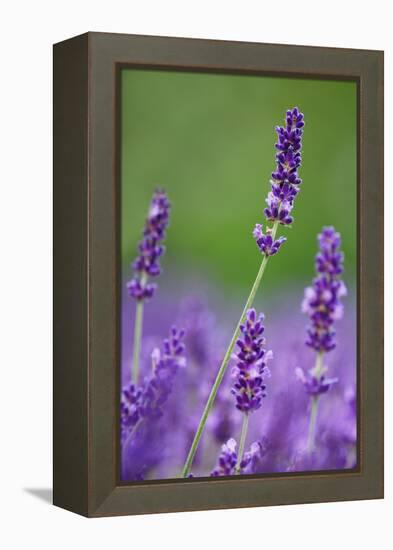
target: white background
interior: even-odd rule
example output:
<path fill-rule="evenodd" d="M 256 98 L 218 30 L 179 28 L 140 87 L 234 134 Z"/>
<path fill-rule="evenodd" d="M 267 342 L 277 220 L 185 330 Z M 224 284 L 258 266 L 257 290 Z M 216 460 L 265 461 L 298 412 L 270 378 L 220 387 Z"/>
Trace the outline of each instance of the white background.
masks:
<path fill-rule="evenodd" d="M 0 544 L 4 549 L 23 548 L 128 548 L 199 549 L 203 543 L 206 548 L 244 549 L 249 548 L 296 548 L 319 550 L 330 548 L 392 548 L 392 395 L 390 367 L 392 355 L 392 337 L 386 339 L 386 499 L 382 501 L 324 504 L 88 520 L 49 505 L 47 501 L 51 484 L 51 202 L 51 44 L 88 30 L 327 46 L 385 49 L 386 75 L 386 263 L 387 335 L 392 331 L 392 228 L 390 207 L 392 203 L 392 27 L 388 1 L 273 1 L 137 0 L 103 2 L 99 0 L 35 1 L 14 1 L 3 5 L 0 23 L 1 58 L 0 109 L 0 259 L 1 362 L 0 389 Z"/>

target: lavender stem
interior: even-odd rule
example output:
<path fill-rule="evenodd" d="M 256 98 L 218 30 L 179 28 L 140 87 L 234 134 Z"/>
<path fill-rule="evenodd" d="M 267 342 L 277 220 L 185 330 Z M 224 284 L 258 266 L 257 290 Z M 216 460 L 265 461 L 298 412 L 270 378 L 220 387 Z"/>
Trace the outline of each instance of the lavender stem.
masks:
<path fill-rule="evenodd" d="M 131 380 L 134 384 L 138 384 L 139 372 L 139 362 L 141 346 L 142 332 L 143 322 L 144 300 L 138 300 L 136 304 L 136 312 L 134 330 L 133 358 L 131 372 Z M 141 283 L 144 287 L 147 281 L 147 277 L 144 272 L 141 277 Z"/>
<path fill-rule="evenodd" d="M 308 437 L 307 444 L 307 450 L 308 454 L 312 454 L 314 450 L 315 444 L 315 431 L 317 415 L 318 408 L 319 396 L 312 396 L 311 401 L 311 406 L 310 417 Z"/>
<path fill-rule="evenodd" d="M 127 449 L 127 448 L 129 444 L 133 438 L 134 435 L 139 428 L 144 419 L 142 418 L 140 418 L 135 425 L 131 430 L 123 446 L 123 449 Z"/>
<path fill-rule="evenodd" d="M 243 457 L 246 439 L 247 437 L 249 418 L 249 413 L 248 415 L 247 413 L 243 415 L 243 419 L 241 433 L 240 441 L 236 467 L 236 475 L 240 475 L 241 464 Z"/>
<path fill-rule="evenodd" d="M 252 288 L 245 305 L 241 316 L 238 322 L 213 385 L 204 409 L 191 446 L 185 463 L 182 472 L 182 477 L 187 477 L 190 472 L 197 449 L 206 424 L 207 419 L 214 403 L 216 395 L 224 376 L 237 339 L 239 334 L 240 326 L 244 321 L 246 317 L 247 311 L 251 308 L 267 265 L 270 256 L 264 255 L 263 259 Z M 273 225 L 271 234 L 274 241 L 279 222 L 275 221 Z"/>
<path fill-rule="evenodd" d="M 309 427 L 307 443 L 307 453 L 312 454 L 315 447 L 315 432 L 317 416 L 319 399 L 319 395 L 312 395 L 311 402 L 311 406 Z M 316 362 L 315 366 L 313 370 L 313 374 L 319 383 L 319 381 L 321 376 L 323 372 L 323 352 L 317 352 L 316 358 Z"/>

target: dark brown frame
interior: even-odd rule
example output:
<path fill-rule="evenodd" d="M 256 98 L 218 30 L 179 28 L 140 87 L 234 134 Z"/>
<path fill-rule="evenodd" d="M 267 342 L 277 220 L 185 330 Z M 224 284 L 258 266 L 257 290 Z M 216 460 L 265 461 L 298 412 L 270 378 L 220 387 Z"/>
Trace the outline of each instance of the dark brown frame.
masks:
<path fill-rule="evenodd" d="M 383 52 L 375 51 L 323 48 L 95 33 L 89 33 L 54 45 L 54 504 L 89 517 L 346 500 L 383 498 Z M 125 485 L 118 482 L 118 312 L 118 181 L 119 149 L 117 139 L 118 121 L 118 73 L 122 66 L 140 66 L 180 70 L 264 74 L 357 80 L 358 87 L 358 342 L 360 464 L 357 470 L 218 479 L 164 480 Z"/>

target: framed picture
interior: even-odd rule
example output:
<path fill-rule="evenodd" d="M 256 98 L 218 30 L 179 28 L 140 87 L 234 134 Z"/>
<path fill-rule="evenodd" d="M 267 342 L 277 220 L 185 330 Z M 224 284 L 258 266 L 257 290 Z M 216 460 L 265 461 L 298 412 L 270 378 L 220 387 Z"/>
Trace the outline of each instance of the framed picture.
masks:
<path fill-rule="evenodd" d="M 383 497 L 383 52 L 373 51 L 90 33 L 54 45 L 54 504 L 91 517 L 376 498 Z"/>

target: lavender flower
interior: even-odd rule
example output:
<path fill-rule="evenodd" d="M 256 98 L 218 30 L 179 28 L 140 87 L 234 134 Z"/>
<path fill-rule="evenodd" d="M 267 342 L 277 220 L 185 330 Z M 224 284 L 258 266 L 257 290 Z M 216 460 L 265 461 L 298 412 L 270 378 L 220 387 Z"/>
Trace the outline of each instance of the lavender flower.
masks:
<path fill-rule="evenodd" d="M 269 228 L 266 229 L 266 234 L 263 234 L 262 225 L 257 223 L 253 231 L 253 235 L 260 250 L 262 252 L 267 256 L 271 256 L 276 254 L 279 250 L 281 246 L 287 239 L 282 236 L 276 240 L 274 240 L 272 234 L 272 230 Z"/>
<path fill-rule="evenodd" d="M 216 467 L 210 474 L 213 477 L 236 475 L 236 473 L 249 474 L 254 473 L 252 466 L 253 464 L 260 454 L 261 447 L 259 443 L 255 442 L 251 445 L 250 450 L 245 453 L 240 465 L 240 470 L 238 473 L 236 469 L 238 458 L 236 449 L 237 443 L 232 437 L 222 446 Z"/>
<path fill-rule="evenodd" d="M 311 396 L 315 396 L 320 395 L 327 392 L 333 384 L 338 383 L 338 378 L 326 378 L 324 374 L 319 377 L 314 375 L 311 369 L 308 373 L 304 373 L 303 369 L 297 368 L 295 372 L 298 379 L 304 386 L 306 393 Z"/>
<path fill-rule="evenodd" d="M 284 225 L 290 225 L 293 220 L 290 215 L 293 205 L 294 200 L 298 192 L 301 181 L 298 175 L 298 169 L 301 164 L 301 158 L 302 138 L 304 123 L 304 116 L 296 107 L 286 112 L 286 127 L 276 127 L 278 137 L 278 141 L 275 146 L 277 150 L 276 159 L 277 168 L 272 174 L 272 187 L 267 200 L 267 207 L 265 211 L 266 218 L 271 221 L 277 221 Z"/>
<path fill-rule="evenodd" d="M 152 352 L 153 373 L 152 377 L 146 381 L 142 395 L 140 411 L 142 416 L 156 419 L 162 416 L 162 408 L 171 393 L 175 376 L 179 367 L 186 367 L 186 360 L 184 355 L 185 347 L 183 340 L 185 335 L 185 331 L 172 327 L 169 338 L 164 340 L 163 351 L 161 351 L 157 348 Z"/>
<path fill-rule="evenodd" d="M 257 471 L 259 464 L 258 464 L 263 455 L 265 451 L 265 442 L 256 441 L 252 443 L 249 450 L 245 452 L 242 460 L 240 466 L 242 474 L 252 474 L 257 473 Z"/>
<path fill-rule="evenodd" d="M 235 474 L 235 469 L 237 462 L 236 441 L 232 438 L 227 441 L 227 444 L 222 445 L 221 452 L 219 456 L 216 468 L 212 471 L 210 475 L 214 477 L 221 476 L 226 476 Z"/>
<path fill-rule="evenodd" d="M 179 367 L 184 367 L 187 363 L 184 355 L 185 347 L 183 342 L 185 334 L 184 330 L 179 330 L 175 327 L 172 327 L 169 338 L 164 340 L 162 351 L 156 347 L 152 353 L 152 360 L 153 374 L 145 380 L 141 387 L 131 384 L 123 390 L 122 395 L 120 415 L 121 419 L 122 439 L 126 440 L 134 428 L 144 419 L 157 419 L 161 417 L 163 413 L 163 408 L 173 388 L 173 383 Z"/>
<path fill-rule="evenodd" d="M 266 364 L 268 360 L 272 357 L 272 352 L 264 350 L 265 339 L 263 336 L 264 330 L 263 321 L 265 316 L 261 313 L 258 318 L 255 309 L 249 309 L 247 312 L 245 323 L 240 326 L 241 335 L 236 344 L 239 349 L 234 356 L 237 362 L 236 366 L 233 371 L 236 381 L 231 391 L 236 399 L 236 407 L 241 411 L 247 414 L 255 411 L 260 408 L 263 399 L 266 395 L 266 386 L 263 379 L 270 374 Z"/>
<path fill-rule="evenodd" d="M 122 441 L 125 441 L 128 435 L 137 424 L 141 417 L 140 408 L 140 402 L 142 390 L 135 385 L 131 383 L 128 387 L 123 390 L 121 398 L 120 409 L 121 437 Z"/>
<path fill-rule="evenodd" d="M 343 271 L 343 253 L 339 250 L 341 242 L 340 234 L 335 231 L 334 227 L 324 227 L 318 237 L 320 249 L 315 258 L 315 264 L 317 275 L 314 279 L 312 286 L 306 288 L 302 308 L 303 312 L 309 315 L 312 324 L 307 328 L 308 337 L 305 343 L 316 351 L 316 364 L 306 375 L 301 368 L 296 369 L 296 374 L 311 398 L 310 420 L 307 444 L 307 449 L 309 454 L 313 453 L 315 442 L 315 432 L 319 397 L 328 391 L 332 385 L 339 381 L 336 377 L 328 380 L 325 376 L 327 369 L 323 362 L 325 353 L 334 349 L 336 345 L 335 340 L 335 331 L 333 327 L 334 321 L 341 318 L 343 314 L 343 307 L 340 298 L 346 294 L 346 288 L 340 277 Z"/>
<path fill-rule="evenodd" d="M 319 352 L 328 352 L 336 347 L 335 338 L 334 322 L 343 317 L 343 307 L 340 298 L 346 295 L 346 288 L 340 277 L 343 271 L 343 253 L 339 250 L 341 241 L 340 234 L 332 227 L 324 227 L 321 233 L 318 237 L 320 250 L 316 256 L 315 261 L 317 276 L 313 281 L 312 287 L 306 287 L 302 308 L 303 312 L 309 315 L 312 324 L 307 328 L 308 336 L 306 344 Z"/>
<path fill-rule="evenodd" d="M 164 191 L 162 190 L 156 190 L 153 195 L 146 221 L 142 239 L 138 246 L 139 254 L 132 265 L 136 273 L 132 280 L 126 285 L 130 296 L 139 301 L 151 298 L 156 290 L 156 285 L 148 282 L 148 277 L 155 277 L 159 275 L 161 271 L 159 263 L 159 259 L 164 253 L 164 247 L 160 242 L 165 238 L 165 234 L 169 219 L 170 204 Z"/>
<path fill-rule="evenodd" d="M 276 127 L 278 140 L 275 146 L 277 151 L 276 158 L 276 169 L 272 174 L 271 189 L 266 200 L 267 206 L 264 211 L 267 221 L 273 223 L 273 227 L 266 230 L 266 234 L 263 234 L 261 225 L 257 223 L 253 234 L 259 248 L 266 257 L 276 254 L 283 243 L 286 239 L 282 237 L 275 241 L 275 233 L 278 225 L 290 226 L 293 222 L 292 211 L 295 199 L 300 189 L 301 180 L 298 174 L 298 169 L 301 164 L 302 137 L 304 124 L 304 116 L 296 107 L 286 112 L 286 127 Z"/>

